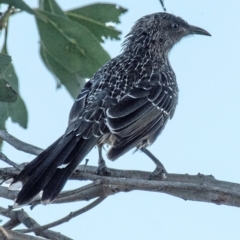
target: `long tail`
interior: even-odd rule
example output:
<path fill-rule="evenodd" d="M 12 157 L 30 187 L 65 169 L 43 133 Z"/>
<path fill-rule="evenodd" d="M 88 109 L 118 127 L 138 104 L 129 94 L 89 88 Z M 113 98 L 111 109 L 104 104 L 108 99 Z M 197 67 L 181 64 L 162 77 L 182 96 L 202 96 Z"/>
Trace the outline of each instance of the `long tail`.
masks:
<path fill-rule="evenodd" d="M 78 136 L 74 133 L 69 134 L 69 135 L 61 137 L 44 151 L 25 167 L 15 179 L 9 188 L 13 189 L 17 186 L 23 186 L 17 197 L 15 201 L 15 205 L 21 205 L 26 204 L 32 201 L 39 193 L 42 194 L 42 202 L 46 204 L 54 200 L 60 192 L 64 186 L 66 182 L 78 165 L 84 158 L 97 142 L 97 138 L 93 136 L 88 139 Z"/>

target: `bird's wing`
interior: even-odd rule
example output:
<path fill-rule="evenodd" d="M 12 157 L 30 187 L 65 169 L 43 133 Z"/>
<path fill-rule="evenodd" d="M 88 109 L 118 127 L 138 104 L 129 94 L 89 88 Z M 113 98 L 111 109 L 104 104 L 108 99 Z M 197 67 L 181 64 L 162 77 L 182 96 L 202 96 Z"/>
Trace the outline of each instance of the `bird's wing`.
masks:
<path fill-rule="evenodd" d="M 140 147 L 144 145 L 148 145 L 155 141 L 156 137 L 161 133 L 168 119 L 172 116 L 176 106 L 178 97 L 177 89 L 167 84 L 169 76 L 163 72 L 155 75 L 154 80 L 142 82 L 133 87 L 131 91 L 126 94 L 117 104 L 111 107 L 106 111 L 107 121 L 107 125 L 110 130 L 116 137 L 108 153 L 108 158 L 114 160 L 124 153 L 135 146 Z"/>
<path fill-rule="evenodd" d="M 91 81 L 90 81 L 86 83 L 84 87 L 80 93 L 77 97 L 71 109 L 69 116 L 68 126 L 66 130 L 65 135 L 66 135 L 73 131 L 74 130 L 76 130 L 76 126 L 79 124 L 79 120 L 84 112 L 87 98 L 91 89 L 92 83 Z"/>
<path fill-rule="evenodd" d="M 69 122 L 68 127 L 65 133 L 67 135 L 74 131 L 77 137 L 81 135 L 84 139 L 88 139 L 93 136 L 97 137 L 97 138 L 109 132 L 105 124 L 104 119 L 104 109 L 108 108 L 117 102 L 116 99 L 109 96 L 109 88 L 100 88 L 99 86 L 104 78 L 104 76 L 99 76 L 98 71 L 91 80 L 87 82 L 75 101 L 69 115 Z"/>

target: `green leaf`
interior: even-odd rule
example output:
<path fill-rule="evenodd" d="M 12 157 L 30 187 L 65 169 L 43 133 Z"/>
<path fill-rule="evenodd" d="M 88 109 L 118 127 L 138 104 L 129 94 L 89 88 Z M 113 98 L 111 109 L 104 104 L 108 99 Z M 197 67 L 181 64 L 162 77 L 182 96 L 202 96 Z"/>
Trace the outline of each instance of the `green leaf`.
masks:
<path fill-rule="evenodd" d="M 11 63 L 11 57 L 8 55 L 4 54 L 0 54 L 0 101 L 5 102 L 13 102 L 17 101 L 18 95 L 13 89 L 8 80 L 11 78 L 7 72 L 7 69 L 10 67 Z"/>
<path fill-rule="evenodd" d="M 12 61 L 10 56 L 6 54 L 0 54 L 0 71 L 1 75 L 5 70 L 6 72 L 6 70 L 9 66 L 11 62 Z"/>
<path fill-rule="evenodd" d="M 60 7 L 56 2 L 57 1 L 51 0 L 40 0 L 39 3 L 39 9 L 44 11 L 47 12 L 67 18 L 63 11 Z"/>
<path fill-rule="evenodd" d="M 9 66 L 12 60 L 12 59 L 9 55 L 5 54 L 0 54 L 0 73 L 4 72 Z"/>
<path fill-rule="evenodd" d="M 70 19 L 84 26 L 96 36 L 100 42 L 104 42 L 102 37 L 104 36 L 106 38 L 111 37 L 109 38 L 114 39 L 119 40 L 120 39 L 119 35 L 122 33 L 114 28 L 115 27 L 110 26 L 106 26 L 106 24 L 102 23 L 92 19 L 75 13 L 70 12 L 66 14 L 69 18 Z"/>
<path fill-rule="evenodd" d="M 29 7 L 24 1 L 20 0 L 0 0 L 0 3 L 4 3 L 10 5 L 8 6 L 13 6 L 18 9 L 20 9 L 27 12 L 31 14 L 35 14 L 34 10 Z"/>
<path fill-rule="evenodd" d="M 112 39 L 120 39 L 119 36 L 121 32 L 117 30 L 112 26 L 108 26 L 105 24 L 111 22 L 116 23 L 120 23 L 119 16 L 127 11 L 127 10 L 114 4 L 103 4 L 99 3 L 101 4 L 93 4 L 83 7 L 71 10 L 66 12 L 67 16 L 72 20 L 75 21 L 84 26 L 90 31 L 98 38 L 100 42 L 103 42 L 103 36 L 106 38 L 110 37 Z"/>
<path fill-rule="evenodd" d="M 85 80 L 84 79 L 80 77 L 78 73 L 73 73 L 69 72 L 66 68 L 63 67 L 56 61 L 54 59 L 47 51 L 43 46 L 41 46 L 40 51 L 41 56 L 45 64 L 50 71 L 57 77 L 61 84 L 63 84 L 66 88 L 72 97 L 75 99 L 84 85 L 85 84 Z"/>
<path fill-rule="evenodd" d="M 27 128 L 28 118 L 27 110 L 25 104 L 20 96 L 18 96 L 18 98 L 16 102 L 12 103 L 6 103 L 5 105 L 1 105 L 1 107 L 0 111 L 2 114 L 2 116 L 0 116 L 0 124 L 2 130 L 5 126 L 5 122 L 9 116 L 12 120 L 12 121 L 17 123 L 24 128 Z M 12 64 L 10 63 L 5 72 L 5 75 L 8 81 L 11 85 L 15 92 L 19 93 L 18 80 L 16 73 Z M 2 52 L 3 53 L 7 54 L 7 46 L 5 42 Z M 0 56 L 3 55 L 5 54 L 0 54 Z M 4 55 L 7 56 L 9 55 Z"/>
<path fill-rule="evenodd" d="M 57 83 L 57 87 L 59 87 L 63 84 L 72 97 L 75 99 L 79 93 L 81 89 L 85 83 L 85 79 L 80 77 L 77 73 L 73 73 L 69 72 L 66 68 L 62 66 L 56 61 L 54 59 L 47 51 L 46 48 L 45 50 L 42 44 L 40 47 L 40 54 L 45 64 L 50 71 L 55 75 Z M 40 10 L 45 10 L 43 11 L 47 12 L 67 18 L 67 17 L 62 10 L 57 4 L 54 0 L 40 0 Z"/>
<path fill-rule="evenodd" d="M 11 85 L 3 78 L 2 77 L 1 75 L 0 77 L 0 101 L 3 102 L 13 102 L 17 101 L 18 96 L 16 92 L 12 89 Z"/>
<path fill-rule="evenodd" d="M 14 90 L 14 91 L 18 93 L 18 79 L 12 64 L 11 62 L 5 72 L 5 76 L 7 80 L 11 85 L 11 86 Z"/>
<path fill-rule="evenodd" d="M 5 129 L 5 123 L 8 117 L 8 112 L 7 103 L 1 102 L 0 103 L 0 129 Z"/>
<path fill-rule="evenodd" d="M 83 78 L 87 77 L 91 77 L 93 73 L 99 69 L 110 58 L 106 51 L 102 48 L 99 42 L 96 38 L 88 29 L 81 25 L 75 22 L 60 16 L 51 14 L 46 12 L 38 11 L 45 18 L 36 18 L 39 31 L 41 39 L 41 43 L 54 60 L 63 67 L 65 67 L 69 72 L 73 73 L 77 73 Z"/>
<path fill-rule="evenodd" d="M 7 104 L 8 110 L 8 115 L 11 119 L 13 122 L 18 123 L 21 127 L 26 128 L 27 128 L 28 119 L 28 115 L 25 103 L 24 102 L 20 96 L 19 96 L 16 102 Z M 18 85 L 18 79 L 13 66 L 12 63 L 7 70 L 6 72 L 6 76 L 8 76 L 8 80 L 11 85 L 16 92 L 20 91 L 19 90 Z"/>
<path fill-rule="evenodd" d="M 127 11 L 128 10 L 115 4 L 108 4 L 96 3 L 98 4 L 94 4 L 88 5 L 84 7 L 79 8 L 68 11 L 67 13 L 73 13 L 84 16 L 88 18 L 93 19 L 96 21 L 104 23 L 112 22 L 115 23 L 120 23 L 119 16 Z"/>
<path fill-rule="evenodd" d="M 14 103 L 8 103 L 8 110 L 9 116 L 10 116 L 12 121 L 19 124 L 22 127 L 26 129 L 27 127 L 28 119 L 28 115 L 26 106 L 24 102 L 20 96 L 17 101 Z"/>

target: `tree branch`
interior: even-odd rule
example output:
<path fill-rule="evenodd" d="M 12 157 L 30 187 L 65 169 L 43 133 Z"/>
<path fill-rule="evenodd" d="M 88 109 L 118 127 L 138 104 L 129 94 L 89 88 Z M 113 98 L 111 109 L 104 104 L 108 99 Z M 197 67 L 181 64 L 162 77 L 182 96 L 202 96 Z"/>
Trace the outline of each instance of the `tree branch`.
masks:
<path fill-rule="evenodd" d="M 28 233 L 34 231 L 43 231 L 43 230 L 51 228 L 59 225 L 63 223 L 67 222 L 73 218 L 78 216 L 86 212 L 95 207 L 99 204 L 104 200 L 107 198 L 105 197 L 100 197 L 88 205 L 76 211 L 72 212 L 66 216 L 58 220 L 48 224 L 38 227 L 36 227 L 28 229 L 18 230 L 18 232 L 24 233 Z"/>
<path fill-rule="evenodd" d="M 50 239 L 57 239 L 71 240 L 69 238 L 53 231 L 47 230 L 49 228 L 63 223 L 91 209 L 100 203 L 107 197 L 120 192 L 127 192 L 137 190 L 165 193 L 185 200 L 198 201 L 240 207 L 240 184 L 216 180 L 213 176 L 180 174 L 166 174 L 164 179 L 161 174 L 153 180 L 149 180 L 150 172 L 140 171 L 132 171 L 113 169 L 109 169 L 111 176 L 99 176 L 97 173 L 97 167 L 87 166 L 85 164 L 78 167 L 71 177 L 72 180 L 89 180 L 93 182 L 77 189 L 62 192 L 53 203 L 59 204 L 62 203 L 80 201 L 86 201 L 97 198 L 95 201 L 83 208 L 71 213 L 63 218 L 49 224 L 41 226 L 33 219 L 28 216 L 23 210 L 11 211 L 0 207 L 0 214 L 11 219 L 0 229 L 0 235 L 7 239 L 18 239 L 17 234 L 21 234 L 11 230 L 22 222 L 28 229 L 20 231 L 24 233 L 33 231 L 36 235 Z M 36 155 L 43 151 L 41 149 L 25 143 L 13 137 L 5 131 L 0 130 L 0 137 L 18 149 Z M 12 166 L 0 169 L 0 179 L 4 180 L 16 176 L 27 163 L 17 165 L 7 158 L 4 154 L 0 154 L 0 158 Z M 7 187 L 0 186 L 0 197 L 14 200 L 19 191 L 9 191 Z M 41 203 L 40 199 L 32 203 L 32 207 Z M 26 235 L 22 235 L 29 239 L 39 239 Z M 148 155 L 150 153 L 144 152 Z M 156 162 L 154 158 L 150 157 Z"/>
<path fill-rule="evenodd" d="M 18 226 L 20 223 L 18 219 L 14 218 L 15 219 L 11 219 L 2 226 L 3 227 L 6 229 L 9 229 L 10 230 Z"/>
<path fill-rule="evenodd" d="M 164 11 L 166 12 L 166 8 L 164 2 L 164 0 L 159 0 L 160 3 Z"/>
<path fill-rule="evenodd" d="M 16 222 L 17 221 L 24 224 L 27 228 L 39 228 L 42 227 L 23 210 L 13 211 L 12 211 L 9 209 L 7 209 L 0 207 L 0 214 L 13 220 Z M 34 233 L 39 236 L 43 237 L 47 239 L 62 240 L 73 240 L 59 233 L 49 230 L 45 230 L 41 231 L 35 230 Z M 29 236 L 27 235 L 23 235 L 21 232 L 22 238 L 6 238 L 9 239 L 25 239 L 24 236 Z M 11 231 L 11 233 L 18 233 L 15 231 Z M 37 239 L 41 239 L 39 238 L 34 238 Z"/>
<path fill-rule="evenodd" d="M 4 228 L 0 226 L 0 239 L 11 240 L 21 239 L 22 240 L 43 240 L 47 238 L 42 238 L 31 236 L 24 234 L 9 230 Z"/>
<path fill-rule="evenodd" d="M 11 191 L 7 189 L 9 188 L 1 186 L 0 187 L 0 197 L 5 198 L 11 200 L 13 200 L 17 197 L 18 191 Z"/>
<path fill-rule="evenodd" d="M 12 146 L 21 151 L 35 155 L 39 155 L 43 150 L 43 149 L 37 147 L 30 144 L 28 144 L 18 139 L 11 135 L 6 131 L 4 130 L 0 130 L 0 138 L 7 142 Z"/>
<path fill-rule="evenodd" d="M 15 167 L 16 169 L 20 170 L 20 169 L 19 165 L 10 160 L 6 155 L 1 152 L 0 153 L 0 160 L 1 160 L 6 163 L 10 165 L 11 166 Z"/>
<path fill-rule="evenodd" d="M 231 206 L 240 207 L 240 184 L 239 184 L 216 180 L 213 176 L 207 176 L 200 174 L 196 175 L 180 174 L 167 174 L 165 179 L 161 179 L 149 180 L 148 177 L 151 172 L 137 171 L 131 171 L 108 169 L 112 172 L 110 177 L 100 176 L 96 174 L 98 168 L 84 165 L 83 166 L 79 166 L 71 178 L 75 180 L 89 180 L 94 182 L 92 183 L 80 188 L 70 191 L 62 192 L 53 203 L 62 203 L 86 200 L 89 200 L 98 197 L 106 197 L 114 194 L 118 192 L 124 192 L 128 191 L 139 190 L 164 193 L 187 200 L 198 201 L 220 204 Z M 10 199 L 14 199 L 16 197 L 17 191 L 13 192 L 4 187 L 0 187 L 0 196 Z M 33 204 L 35 205 L 40 203 L 40 199 Z M 15 171 L 17 169 L 11 168 Z"/>
<path fill-rule="evenodd" d="M 160 180 L 148 180 L 149 172 L 133 171 L 126 171 L 116 170 L 117 174 L 115 175 L 113 169 L 109 170 L 113 173 L 111 177 L 103 177 L 92 173 L 88 173 L 86 168 L 86 172 L 75 172 L 72 179 L 86 179 L 94 181 L 99 180 L 102 187 L 106 187 L 105 192 L 110 192 L 112 195 L 116 192 L 123 192 L 137 190 L 160 192 L 164 193 L 187 200 L 207 202 L 211 203 L 220 204 L 231 206 L 240 207 L 240 184 L 233 183 L 222 181 L 217 180 L 212 176 L 207 176 L 200 174 L 196 175 L 180 174 L 167 174 L 166 179 L 162 180 L 160 175 Z M 132 177 L 127 177 L 130 175 Z"/>

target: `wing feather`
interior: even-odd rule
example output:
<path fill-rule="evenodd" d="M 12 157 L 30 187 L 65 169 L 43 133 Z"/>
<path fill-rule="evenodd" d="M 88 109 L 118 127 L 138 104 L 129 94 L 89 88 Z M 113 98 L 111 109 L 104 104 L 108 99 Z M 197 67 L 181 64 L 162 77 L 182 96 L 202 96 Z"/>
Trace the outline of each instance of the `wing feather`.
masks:
<path fill-rule="evenodd" d="M 116 136 L 111 144 L 112 146 L 107 154 L 109 159 L 114 160 L 129 150 L 134 147 L 140 148 L 143 146 L 153 143 L 164 128 L 169 118 L 173 115 L 177 102 L 177 98 L 176 89 L 174 89 L 165 83 L 170 80 L 165 77 L 169 75 L 165 74 L 163 78 L 154 76 L 159 81 L 142 84 L 143 87 L 136 86 L 115 105 L 109 108 L 106 112 L 106 124 L 112 133 Z M 161 82 L 163 79 L 165 82 Z"/>

